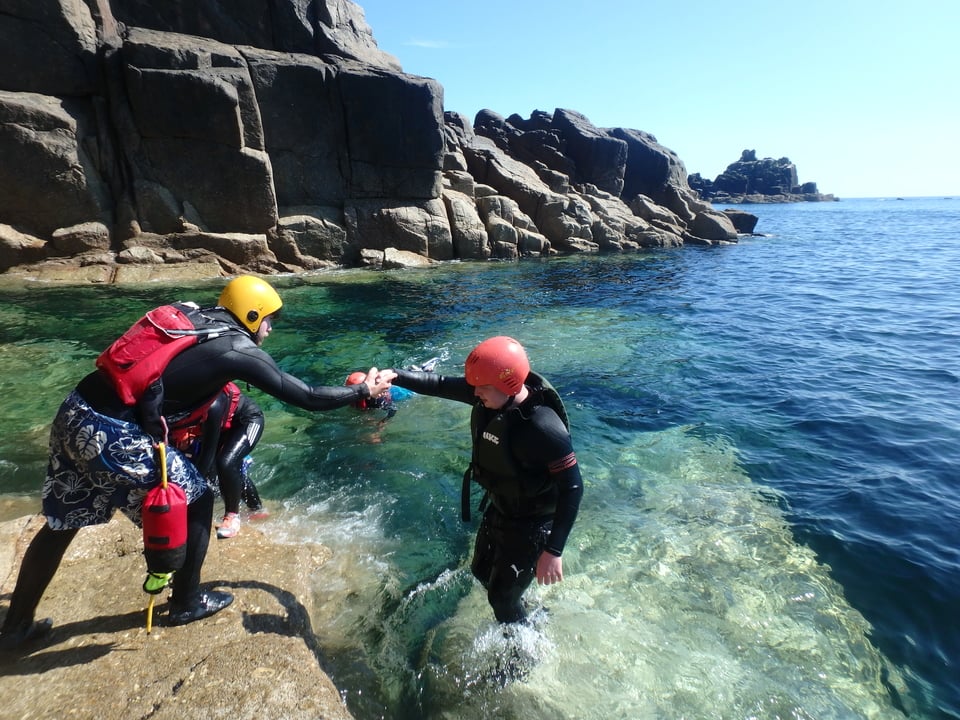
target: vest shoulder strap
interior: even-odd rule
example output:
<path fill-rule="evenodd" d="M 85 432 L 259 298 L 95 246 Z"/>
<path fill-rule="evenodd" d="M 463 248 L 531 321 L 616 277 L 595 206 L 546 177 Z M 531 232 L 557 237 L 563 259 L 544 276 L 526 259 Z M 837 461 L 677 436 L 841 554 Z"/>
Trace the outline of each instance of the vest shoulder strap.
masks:
<path fill-rule="evenodd" d="M 555 411 L 569 431 L 570 426 L 569 419 L 560 395 L 550 382 L 538 374 L 531 371 L 528 377 L 528 384 L 530 384 L 534 392 L 539 392 L 541 395 L 542 403 Z M 530 379 L 534 380 L 535 384 L 529 383 Z"/>

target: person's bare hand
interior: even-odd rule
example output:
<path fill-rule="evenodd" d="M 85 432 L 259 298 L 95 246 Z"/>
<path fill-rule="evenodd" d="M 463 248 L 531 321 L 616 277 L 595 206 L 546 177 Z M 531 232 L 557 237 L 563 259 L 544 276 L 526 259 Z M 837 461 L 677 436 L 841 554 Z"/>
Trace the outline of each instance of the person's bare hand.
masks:
<path fill-rule="evenodd" d="M 397 374 L 393 370 L 387 369 L 383 370 L 379 370 L 375 367 L 371 367 L 366 376 L 365 382 L 367 385 L 370 393 L 370 397 L 373 398 L 380 396 L 390 388 L 392 380 L 396 378 Z"/>
<path fill-rule="evenodd" d="M 538 584 L 545 585 L 554 584 L 563 580 L 562 559 L 544 550 L 541 554 L 537 562 L 536 573 Z"/>

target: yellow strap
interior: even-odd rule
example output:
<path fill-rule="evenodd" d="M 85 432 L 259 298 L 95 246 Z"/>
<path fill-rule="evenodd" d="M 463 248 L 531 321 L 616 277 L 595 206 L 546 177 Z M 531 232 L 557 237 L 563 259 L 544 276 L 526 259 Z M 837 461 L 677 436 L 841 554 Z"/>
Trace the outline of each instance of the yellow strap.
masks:
<path fill-rule="evenodd" d="M 167 477 L 166 450 L 165 443 L 161 442 L 157 446 L 159 453 L 161 476 L 161 487 L 166 489 L 168 480 Z"/>
<path fill-rule="evenodd" d="M 152 629 L 152 624 L 155 595 L 151 595 L 149 601 L 147 611 L 146 626 L 146 630 L 147 634 L 150 634 Z"/>

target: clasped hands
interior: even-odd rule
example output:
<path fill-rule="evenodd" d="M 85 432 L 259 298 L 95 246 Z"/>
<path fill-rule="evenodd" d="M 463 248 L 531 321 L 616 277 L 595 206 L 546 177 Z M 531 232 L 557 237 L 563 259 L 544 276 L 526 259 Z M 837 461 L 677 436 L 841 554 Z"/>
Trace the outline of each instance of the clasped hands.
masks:
<path fill-rule="evenodd" d="M 390 389 L 392 380 L 397 377 L 397 373 L 390 369 L 379 370 L 375 367 L 371 367 L 367 372 L 365 382 L 369 390 L 369 397 L 374 398 L 378 397 Z"/>

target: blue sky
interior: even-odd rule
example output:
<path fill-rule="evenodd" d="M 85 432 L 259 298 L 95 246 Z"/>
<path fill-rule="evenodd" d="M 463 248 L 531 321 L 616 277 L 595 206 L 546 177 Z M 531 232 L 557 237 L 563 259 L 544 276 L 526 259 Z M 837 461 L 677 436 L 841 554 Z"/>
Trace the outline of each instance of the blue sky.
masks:
<path fill-rule="evenodd" d="M 599 127 L 624 127 L 647 131 L 680 156 L 689 172 L 713 179 L 749 147 L 760 157 L 788 157 L 796 164 L 801 182 L 817 181 L 820 191 L 843 197 L 960 195 L 960 3 L 955 0 L 807 0 L 803 2 L 686 0 L 647 2 L 636 0 L 358 0 L 380 48 L 396 57 L 407 73 L 435 78 L 444 88 L 444 107 L 472 118 L 484 107 L 505 116 L 564 108 L 579 111 Z"/>

